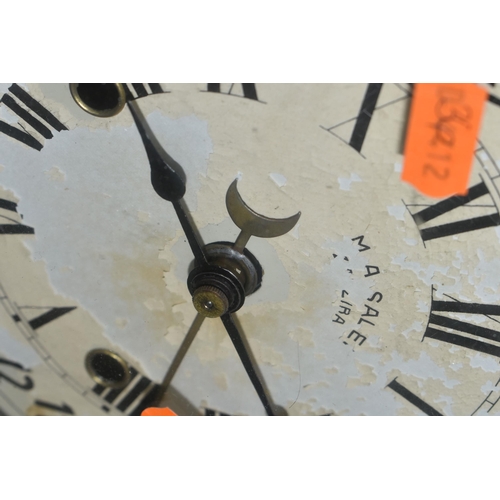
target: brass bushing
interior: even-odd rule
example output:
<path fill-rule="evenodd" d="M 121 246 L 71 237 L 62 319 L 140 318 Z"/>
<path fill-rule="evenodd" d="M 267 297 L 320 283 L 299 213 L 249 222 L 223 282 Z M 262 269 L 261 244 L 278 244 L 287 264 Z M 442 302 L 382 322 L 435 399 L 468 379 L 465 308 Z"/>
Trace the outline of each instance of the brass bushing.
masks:
<path fill-rule="evenodd" d="M 80 108 L 88 113 L 102 118 L 115 116 L 121 112 L 126 104 L 126 94 L 124 85 L 119 83 L 103 84 L 97 83 L 93 84 L 85 83 L 87 84 L 70 83 L 70 89 L 71 95 Z"/>
<path fill-rule="evenodd" d="M 213 286 L 205 285 L 206 286 L 201 286 L 194 291 L 192 299 L 195 309 L 202 315 L 209 318 L 216 318 L 221 316 L 227 312 L 229 306 L 229 302 L 225 294 L 219 289 Z"/>

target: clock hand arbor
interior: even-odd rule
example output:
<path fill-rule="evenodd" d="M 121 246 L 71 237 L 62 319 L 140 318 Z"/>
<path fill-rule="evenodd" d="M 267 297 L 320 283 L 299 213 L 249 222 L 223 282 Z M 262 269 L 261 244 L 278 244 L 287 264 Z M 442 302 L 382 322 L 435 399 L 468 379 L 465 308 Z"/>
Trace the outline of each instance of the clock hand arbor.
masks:
<path fill-rule="evenodd" d="M 275 410 L 253 358 L 252 354 L 231 314 L 242 307 L 245 297 L 260 288 L 263 273 L 259 263 L 251 253 L 244 248 L 249 239 L 252 235 L 269 238 L 284 234 L 293 228 L 300 217 L 300 213 L 286 219 L 273 219 L 257 214 L 244 203 L 237 190 L 237 179 L 233 182 L 227 192 L 226 203 L 229 214 L 241 232 L 234 244 L 225 242 L 215 243 L 202 247 L 198 241 L 197 228 L 190 220 L 183 204 L 183 199 L 186 189 L 183 169 L 165 152 L 161 151 L 140 111 L 134 109 L 135 104 L 128 102 L 128 106 L 143 142 L 151 168 L 151 182 L 154 189 L 160 197 L 172 203 L 195 258 L 195 267 L 188 277 L 188 286 L 193 298 L 193 303 L 198 313 L 180 349 L 176 355 L 157 393 L 156 402 L 160 400 L 162 395 L 167 389 L 205 317 L 220 317 L 247 373 L 268 415 L 276 415 Z"/>

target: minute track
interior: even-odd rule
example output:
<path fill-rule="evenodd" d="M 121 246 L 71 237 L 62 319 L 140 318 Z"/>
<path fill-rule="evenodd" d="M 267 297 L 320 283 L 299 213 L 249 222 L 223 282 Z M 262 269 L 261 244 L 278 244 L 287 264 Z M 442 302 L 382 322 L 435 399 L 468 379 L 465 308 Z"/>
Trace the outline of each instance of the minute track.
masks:
<path fill-rule="evenodd" d="M 8 316 L 12 318 L 14 324 L 29 344 L 38 354 L 48 368 L 75 392 L 84 397 L 86 401 L 98 409 L 102 409 L 102 402 L 91 392 L 90 388 L 85 387 L 68 373 L 64 367 L 55 359 L 52 357 L 43 343 L 43 336 L 30 323 L 29 319 L 23 314 L 23 308 L 14 303 L 1 283 L 0 284 L 0 302 Z"/>

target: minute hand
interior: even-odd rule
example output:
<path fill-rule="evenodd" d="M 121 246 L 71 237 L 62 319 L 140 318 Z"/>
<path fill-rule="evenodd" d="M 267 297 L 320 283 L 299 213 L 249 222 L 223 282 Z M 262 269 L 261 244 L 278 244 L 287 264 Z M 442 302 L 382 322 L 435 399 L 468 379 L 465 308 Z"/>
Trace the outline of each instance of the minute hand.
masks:
<path fill-rule="evenodd" d="M 128 106 L 140 135 L 146 151 L 149 160 L 151 172 L 151 182 L 154 189 L 160 197 L 172 203 L 195 258 L 198 263 L 207 265 L 207 258 L 197 238 L 197 231 L 191 222 L 181 202 L 186 190 L 186 185 L 181 175 L 183 172 L 179 164 L 172 159 L 166 152 L 162 154 L 152 139 L 152 135 L 143 117 L 134 107 L 129 101 Z"/>
<path fill-rule="evenodd" d="M 256 365 L 253 361 L 250 349 L 246 347 L 243 337 L 235 323 L 231 314 L 227 313 L 220 317 L 247 373 L 266 411 L 267 415 L 272 416 L 276 415 L 275 409 L 267 390 L 263 382 Z"/>

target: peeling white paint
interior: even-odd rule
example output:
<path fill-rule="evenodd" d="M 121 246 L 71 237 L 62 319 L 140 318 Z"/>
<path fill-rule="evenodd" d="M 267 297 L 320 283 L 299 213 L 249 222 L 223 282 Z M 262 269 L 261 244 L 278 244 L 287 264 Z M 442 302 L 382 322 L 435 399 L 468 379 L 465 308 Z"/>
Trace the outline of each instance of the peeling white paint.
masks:
<path fill-rule="evenodd" d="M 418 245 L 418 241 L 416 239 L 412 238 L 404 238 L 405 243 L 410 246 L 414 246 Z"/>
<path fill-rule="evenodd" d="M 27 156 L 22 169 L 16 168 L 15 148 L 6 148 L 3 156 L 9 167 L 4 170 L 0 182 L 14 190 L 19 199 L 19 212 L 24 214 L 24 223 L 36 227 L 36 239 L 26 240 L 35 260 L 44 260 L 51 270 L 50 279 L 55 290 L 91 311 L 106 328 L 108 338 L 130 352 L 147 367 L 151 355 L 164 347 L 153 341 L 145 343 L 143 337 L 137 334 L 148 322 L 144 312 L 152 309 L 132 304 L 125 299 L 127 294 L 142 293 L 150 286 L 148 270 L 158 259 L 158 252 L 167 237 L 172 238 L 178 230 L 178 224 L 172 213 L 172 206 L 155 194 L 151 186 L 148 161 L 138 133 L 134 128 L 115 127 L 109 131 L 80 129 L 58 134 L 57 140 L 45 141 L 43 155 Z M 206 173 L 212 145 L 207 129 L 207 123 L 192 116 L 171 120 L 156 111 L 146 117 L 158 139 L 172 157 L 181 164 L 188 177 L 187 204 L 193 211 L 197 205 L 197 190 L 200 184 L 198 173 Z M 127 326 L 116 326 L 115 317 L 128 318 Z M 162 289 L 161 267 L 154 290 Z M 62 267 L 74 269 L 78 276 L 60 271 Z M 120 165 L 118 170 L 109 165 Z M 51 210 L 41 210 L 45 205 Z"/>
<path fill-rule="evenodd" d="M 299 232 L 300 222 L 298 222 L 294 227 L 292 230 L 289 234 L 295 238 L 295 239 L 299 239 L 300 237 Z"/>
<path fill-rule="evenodd" d="M 54 181 L 58 182 L 62 182 L 65 181 L 66 177 L 65 173 L 59 168 L 56 165 L 49 170 L 45 171 L 45 173 L 48 177 Z"/>
<path fill-rule="evenodd" d="M 362 179 L 360 178 L 358 174 L 354 173 L 351 173 L 349 178 L 343 178 L 339 177 L 338 180 L 339 186 L 341 190 L 346 191 L 350 191 L 352 182 L 361 182 Z"/>
<path fill-rule="evenodd" d="M 401 199 L 414 204 L 427 203 L 399 180 L 401 161 L 395 162 L 389 137 L 398 135 L 406 116 L 403 104 L 397 114 L 390 105 L 375 113 L 361 157 L 326 133 L 320 134 L 316 124 L 352 105 L 356 114 L 365 87 L 359 87 L 352 99 L 313 99 L 322 106 L 308 112 L 318 117 L 311 126 L 302 122 L 299 112 L 283 121 L 283 133 L 276 137 L 266 125 L 286 111 L 279 92 L 263 107 L 249 107 L 245 100 L 219 96 L 202 109 L 203 92 L 184 101 L 186 90 L 169 94 L 169 105 L 146 116 L 159 140 L 186 171 L 188 184 L 186 202 L 204 241 L 234 241 L 239 232 L 227 215 L 224 202 L 225 189 L 235 177 L 245 176 L 245 199 L 251 207 L 257 199 L 266 214 L 302 210 L 301 223 L 290 234 L 271 240 L 250 239 L 248 246 L 265 270 L 262 288 L 249 297 L 237 315 L 272 394 L 294 414 L 334 413 L 347 415 L 421 413 L 386 387 L 395 378 L 440 411 L 451 415 L 480 403 L 481 391 L 495 381 L 499 364 L 484 354 L 468 358 L 469 351 L 422 337 L 428 319 L 432 286 L 436 287 L 435 297 L 442 300 L 446 294 L 466 302 L 498 302 L 500 266 L 491 243 L 494 229 L 500 242 L 500 228 L 490 229 L 488 240 L 481 232 L 428 242 L 425 246 Z M 118 120 L 73 122 L 75 130 L 58 134 L 57 140 L 45 141 L 43 156 L 22 148 L 24 173 L 15 172 L 17 157 L 9 142 L 0 182 L 19 196 L 19 211 L 37 230 L 36 238 L 26 241 L 35 260 L 46 263 L 52 289 L 96 317 L 108 340 L 116 344 L 148 376 L 160 381 L 195 316 L 185 282 L 193 256 L 170 206 L 151 191 L 146 160 L 137 134 L 125 112 Z M 205 321 L 175 378 L 175 388 L 195 401 L 228 413 L 263 413 L 262 407 L 219 320 Z M 331 322 L 344 290 L 353 311 L 342 325 Z M 363 345 L 342 343 L 352 329 L 367 337 Z M 401 92 L 385 84 L 379 102 L 389 102 Z M 371 324 L 359 322 L 367 304 L 378 311 Z M 362 235 L 370 249 L 363 252 L 351 239 Z M 450 315 L 485 326 L 488 318 Z M 217 111 L 224 103 L 225 119 L 217 122 Z M 367 302 L 376 292 L 384 296 L 382 302 Z M 381 272 L 367 277 L 367 265 Z"/>
<path fill-rule="evenodd" d="M 277 173 L 273 173 L 269 174 L 269 176 L 278 187 L 283 187 L 287 184 L 287 180 L 285 176 L 281 174 Z"/>
<path fill-rule="evenodd" d="M 394 206 L 387 206 L 387 210 L 389 214 L 390 215 L 398 220 L 403 221 L 404 221 L 404 215 L 406 211 L 406 207 L 401 205 L 398 205 Z"/>
<path fill-rule="evenodd" d="M 498 373 L 499 367 L 498 360 L 489 356 L 479 353 L 472 355 L 468 355 L 470 362 L 470 366 L 474 368 L 479 368 L 486 372 Z"/>
<path fill-rule="evenodd" d="M 482 385 L 480 389 L 481 391 L 484 395 L 489 395 L 492 391 L 493 393 L 490 400 L 493 399 L 493 400 L 498 398 L 500 391 L 500 387 L 496 386 L 495 385 L 492 381 L 487 381 L 486 383 Z"/>
<path fill-rule="evenodd" d="M 405 336 L 405 338 L 409 338 L 411 333 L 415 332 L 421 334 L 424 330 L 424 328 L 422 322 L 416 321 L 414 321 L 411 326 L 407 329 L 401 332 L 401 334 Z"/>

